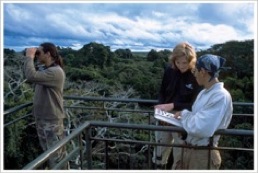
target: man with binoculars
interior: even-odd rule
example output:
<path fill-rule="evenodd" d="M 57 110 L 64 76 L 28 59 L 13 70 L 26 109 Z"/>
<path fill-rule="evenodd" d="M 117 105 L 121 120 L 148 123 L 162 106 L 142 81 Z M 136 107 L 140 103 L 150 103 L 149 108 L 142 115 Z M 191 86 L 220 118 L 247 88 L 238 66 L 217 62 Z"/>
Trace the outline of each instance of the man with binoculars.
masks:
<path fill-rule="evenodd" d="M 65 114 L 63 108 L 63 90 L 65 79 L 65 72 L 64 74 L 62 59 L 58 53 L 56 46 L 52 43 L 43 43 L 37 48 L 27 48 L 25 51 L 25 59 L 24 68 L 25 76 L 29 82 L 35 83 L 35 91 L 33 103 L 33 114 L 35 118 L 38 136 L 41 147 L 45 151 L 54 145 L 60 140 L 64 138 L 64 130 L 63 119 L 65 118 Z M 57 153 L 50 157 L 47 168 L 50 169 L 54 166 L 61 160 L 65 157 L 66 153 L 65 148 L 61 148 Z M 35 56 L 40 64 L 44 65 L 44 68 L 40 70 L 36 70 L 34 63 Z"/>

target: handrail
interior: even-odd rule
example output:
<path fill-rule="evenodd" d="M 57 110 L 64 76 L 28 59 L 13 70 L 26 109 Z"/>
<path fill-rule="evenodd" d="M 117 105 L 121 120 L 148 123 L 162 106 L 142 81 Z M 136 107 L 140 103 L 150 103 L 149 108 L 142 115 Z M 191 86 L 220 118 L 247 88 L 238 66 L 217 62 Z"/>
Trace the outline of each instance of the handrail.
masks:
<path fill-rule="evenodd" d="M 139 128 L 139 124 L 133 124 L 115 123 L 109 123 L 101 121 L 90 121 L 90 125 L 92 126 L 105 127 L 114 127 L 119 128 L 134 129 L 153 130 L 164 131 L 168 131 L 181 132 L 186 133 L 186 132 L 183 127 L 169 126 L 165 126 L 147 125 L 140 125 L 140 127 Z M 251 130 L 231 129 L 220 129 L 215 132 L 216 135 L 231 135 L 248 136 L 253 136 L 255 131 Z"/>
<path fill-rule="evenodd" d="M 118 98 L 98 97 L 91 97 L 73 96 L 63 96 L 64 100 L 76 100 L 93 101 L 99 101 L 118 102 L 131 102 L 142 103 L 157 104 L 158 102 L 157 100 L 141 99 L 136 99 L 128 98 L 124 99 Z M 31 102 L 29 102 L 9 109 L 5 111 L 4 112 L 4 116 L 6 116 L 12 113 L 22 109 L 29 106 L 31 106 L 34 104 Z M 240 105 L 247 106 L 254 106 L 254 103 L 248 102 L 233 102 L 233 105 L 238 106 L 242 106 Z"/>
<path fill-rule="evenodd" d="M 23 104 L 22 105 L 16 106 L 5 111 L 4 112 L 4 116 L 6 116 L 12 113 L 20 110 L 29 106 L 33 105 L 33 103 L 31 102 Z"/>
<path fill-rule="evenodd" d="M 75 96 L 65 96 L 62 98 L 67 99 L 79 100 L 90 101 L 101 101 L 118 102 L 128 102 L 145 103 L 150 103 L 154 104 L 157 103 L 157 100 L 141 99 L 128 98 L 124 99 L 119 98 L 105 97 L 91 97 L 87 96 L 89 97 Z"/>
<path fill-rule="evenodd" d="M 139 99 L 132 99 L 128 98 L 124 99 L 118 98 L 97 97 L 90 97 L 72 96 L 64 96 L 64 99 L 71 100 L 69 99 L 76 100 L 93 101 L 112 102 L 128 102 L 145 103 L 149 103 L 153 104 L 157 103 L 157 100 Z M 4 116 L 5 118 L 9 115 L 24 108 L 31 106 L 33 106 L 33 102 L 29 102 L 9 109 L 5 111 L 4 112 Z M 253 106 L 254 104 L 255 103 L 237 102 L 233 102 L 233 105 L 240 106 Z M 122 109 L 123 113 L 124 112 L 147 112 L 151 113 L 151 111 L 145 110 L 140 110 Z M 232 115 L 237 116 L 244 116 L 249 117 L 254 115 L 252 114 L 235 114 L 235 113 Z M 108 110 L 120 111 L 121 109 L 117 108 L 105 108 L 101 107 L 101 109 Z M 5 127 L 20 119 L 22 119 L 25 117 L 21 117 L 17 119 L 4 125 L 4 127 Z M 88 108 L 90 107 L 86 107 L 84 108 L 91 109 L 100 109 L 100 107 L 96 107 Z M 82 108 L 84 107 L 76 106 L 72 106 L 75 108 Z M 67 107 L 66 105 L 63 107 Z M 71 107 L 69 106 L 69 108 L 73 108 Z M 28 116 L 29 115 L 25 116 L 28 117 Z M 33 114 L 28 114 L 31 115 Z"/>
<path fill-rule="evenodd" d="M 28 164 L 22 169 L 25 170 L 29 170 L 37 168 L 41 164 L 43 164 L 45 160 L 46 161 L 49 156 L 62 147 L 71 140 L 77 136 L 81 133 L 86 129 L 88 129 L 93 126 L 104 127 L 111 127 L 131 129 L 146 130 L 150 130 L 171 131 L 180 132 L 184 132 L 186 131 L 182 128 L 173 126 L 164 126 L 146 125 L 142 125 L 118 123 L 113 123 L 97 121 L 91 121 L 83 123 L 80 127 L 79 127 L 72 132 L 69 136 L 60 141 L 55 145 L 46 151 L 37 158 Z M 249 136 L 253 136 L 254 132 L 251 130 L 246 130 L 228 129 L 224 129 L 222 130 L 217 130 L 214 134 L 221 135 L 230 135 Z M 123 140 L 123 142 L 129 142 L 131 141 Z M 119 141 L 120 140 L 112 139 L 115 141 Z M 220 148 L 218 147 L 211 147 L 214 148 Z M 85 145 L 89 145 L 88 143 Z M 173 144 L 170 146 L 174 146 Z M 223 149 L 222 146 L 221 149 Z M 154 144 L 156 143 L 151 143 Z M 253 149 L 248 149 L 251 150 Z"/>
<path fill-rule="evenodd" d="M 57 150 L 61 148 L 67 143 L 80 134 L 82 131 L 90 126 L 90 123 L 88 122 L 86 122 L 84 123 L 70 134 L 70 135 L 65 138 L 61 140 L 53 146 L 47 150 L 47 151 L 43 153 L 37 158 L 25 166 L 23 169 L 27 170 L 34 169 L 41 165 L 43 162 L 47 160 L 49 156 L 56 152 Z"/>
<path fill-rule="evenodd" d="M 88 97 L 70 96 L 64 96 L 65 99 L 71 99 L 89 101 L 103 101 L 114 102 L 112 101 L 121 102 L 127 102 L 150 103 L 156 103 L 156 101 L 155 100 L 137 99 L 126 99 L 110 98 L 106 98 Z M 6 119 L 7 115 L 9 115 L 24 108 L 28 107 L 33 105 L 32 101 L 9 109 L 5 111 L 4 112 L 4 116 Z M 120 111 L 127 112 L 147 112 L 151 113 L 153 111 L 143 110 L 138 109 L 136 110 L 129 109 L 111 108 L 105 108 L 101 107 L 101 109 L 108 110 Z M 4 123 L 4 127 L 6 127 L 15 122 L 21 119 L 25 118 L 29 116 L 32 116 L 32 114 L 28 114 L 28 115 L 18 118 L 12 121 L 5 124 Z M 253 105 L 253 103 L 237 102 L 233 102 L 233 105 L 238 105 L 249 106 Z M 100 107 L 91 107 L 71 106 L 73 107 L 67 106 L 70 108 L 79 108 L 96 109 L 100 109 Z M 252 117 L 255 115 L 251 114 L 235 114 L 234 112 L 233 116 L 239 116 Z M 67 107 L 66 105 L 63 107 Z"/>
<path fill-rule="evenodd" d="M 64 99 L 85 100 L 86 101 L 109 101 L 130 102 L 147 103 L 151 103 L 155 104 L 158 103 L 158 100 L 144 99 L 127 98 L 125 99 L 118 98 L 104 97 L 94 97 L 86 96 L 88 97 L 76 96 L 66 96 L 65 94 Z M 239 105 L 252 106 L 255 104 L 251 102 L 233 102 L 233 105 Z"/>

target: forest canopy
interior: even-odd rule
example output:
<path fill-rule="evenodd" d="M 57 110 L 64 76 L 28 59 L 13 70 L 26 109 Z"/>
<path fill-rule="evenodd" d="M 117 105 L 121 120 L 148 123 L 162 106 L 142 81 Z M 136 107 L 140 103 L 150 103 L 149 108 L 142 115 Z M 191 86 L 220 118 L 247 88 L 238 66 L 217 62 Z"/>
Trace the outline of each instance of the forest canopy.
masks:
<path fill-rule="evenodd" d="M 153 49 L 148 52 L 133 52 L 129 49 L 118 49 L 112 52 L 110 47 L 96 42 L 92 42 L 84 45 L 80 50 L 74 50 L 71 48 L 58 47 L 60 54 L 63 58 L 65 65 L 65 70 L 67 78 L 64 93 L 66 95 L 76 95 L 85 96 L 89 95 L 93 96 L 116 97 L 120 95 L 118 92 L 123 93 L 130 92 L 128 98 L 157 99 L 160 84 L 164 69 L 167 63 L 171 50 L 162 50 L 158 51 Z M 204 54 L 209 53 L 219 55 L 227 59 L 226 66 L 231 67 L 231 69 L 220 74 L 220 80 L 224 82 L 226 87 L 232 95 L 233 101 L 238 102 L 253 102 L 254 98 L 254 40 L 248 40 L 244 41 L 231 41 L 224 43 L 213 45 L 209 49 L 197 51 L 198 57 Z M 32 87 L 26 83 L 22 70 L 22 63 L 23 61 L 22 52 L 15 52 L 14 50 L 4 49 L 4 103 L 6 108 L 22 103 L 32 98 Z M 91 88 L 91 86 L 96 88 Z"/>

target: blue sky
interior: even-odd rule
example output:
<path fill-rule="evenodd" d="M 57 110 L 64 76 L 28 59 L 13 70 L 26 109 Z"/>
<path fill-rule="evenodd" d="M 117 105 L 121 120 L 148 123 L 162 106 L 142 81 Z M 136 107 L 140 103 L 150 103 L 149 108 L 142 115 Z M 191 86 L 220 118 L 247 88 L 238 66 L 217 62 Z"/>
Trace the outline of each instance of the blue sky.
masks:
<path fill-rule="evenodd" d="M 240 40 L 255 39 L 257 29 L 255 21 L 255 6 L 257 5 L 254 1 L 244 2 L 238 1 L 227 3 L 210 3 L 203 1 L 196 3 L 194 1 L 182 2 L 166 1 L 132 2 L 128 1 L 123 3 L 114 1 L 90 2 L 70 3 L 58 1 L 54 3 L 41 3 L 36 1 L 33 3 L 11 3 L 7 1 L 2 4 L 3 36 L 3 46 L 18 51 L 30 46 L 37 46 L 43 42 L 50 41 L 62 47 L 70 47 L 74 49 L 79 49 L 84 45 L 90 42 L 95 42 L 110 46 L 113 51 L 119 48 L 128 48 L 134 51 L 148 51 L 152 49 L 160 50 L 163 49 L 170 49 L 179 42 L 183 41 L 187 41 L 193 45 L 196 49 L 205 49 L 215 44 L 223 43 L 232 40 Z"/>

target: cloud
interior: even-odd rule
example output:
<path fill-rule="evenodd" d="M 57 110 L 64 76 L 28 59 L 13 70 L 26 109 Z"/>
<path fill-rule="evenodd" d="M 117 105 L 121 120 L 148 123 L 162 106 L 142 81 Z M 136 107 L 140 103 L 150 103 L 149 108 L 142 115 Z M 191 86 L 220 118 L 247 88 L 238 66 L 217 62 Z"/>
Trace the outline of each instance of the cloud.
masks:
<path fill-rule="evenodd" d="M 50 41 L 61 46 L 66 46 L 79 49 L 79 47 L 90 42 L 99 42 L 111 47 L 112 49 L 121 48 L 130 48 L 134 50 L 140 50 L 168 48 L 181 41 L 188 41 L 197 45 L 204 45 L 208 47 L 214 44 L 225 42 L 231 40 L 254 39 L 255 26 L 254 21 L 254 4 L 250 3 L 166 3 L 159 3 L 154 3 L 7 3 L 3 5 L 4 16 L 3 20 L 4 28 L 4 47 L 12 48 L 23 47 L 30 45 L 38 45 L 45 41 Z"/>
<path fill-rule="evenodd" d="M 208 23 L 203 23 L 201 24 L 193 24 L 190 29 L 185 29 L 185 31 L 186 32 L 182 33 L 185 38 L 189 37 L 189 35 L 193 35 L 196 37 L 191 37 L 191 40 L 195 41 L 196 43 L 200 43 L 213 44 L 214 42 L 219 43 L 226 42 L 224 41 L 236 39 L 238 34 L 232 27 L 225 25 L 212 25 Z"/>

